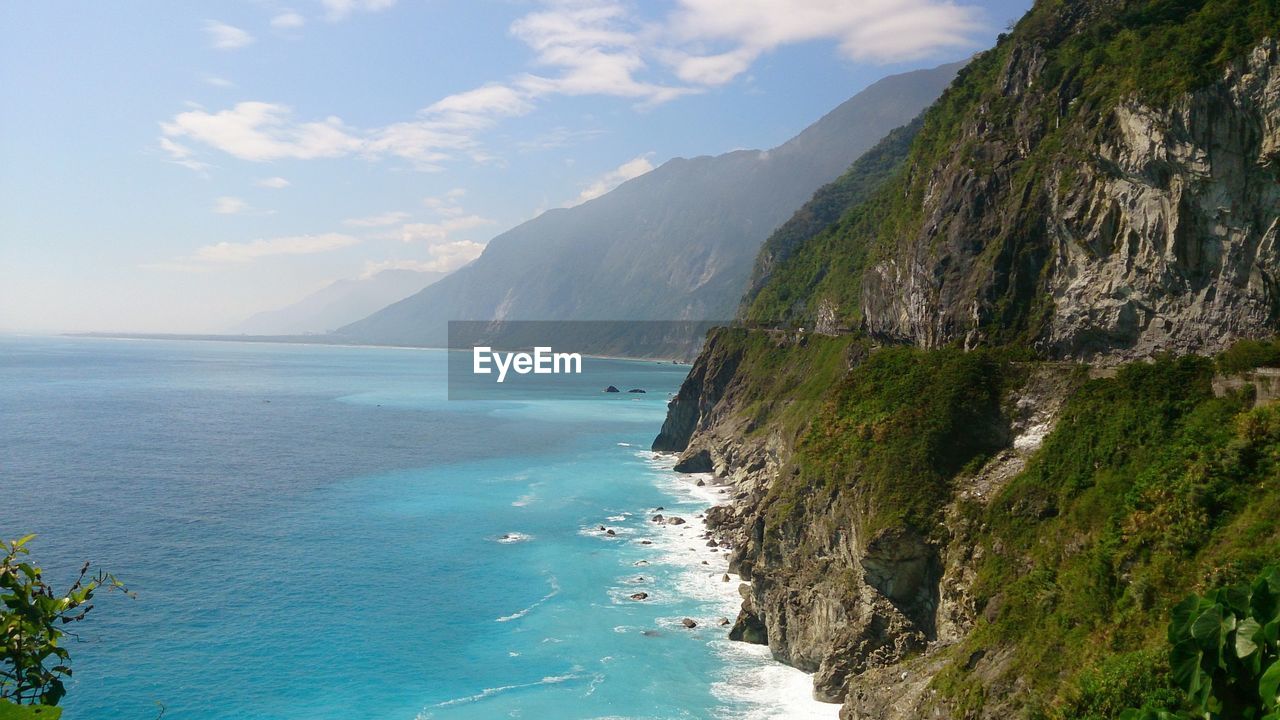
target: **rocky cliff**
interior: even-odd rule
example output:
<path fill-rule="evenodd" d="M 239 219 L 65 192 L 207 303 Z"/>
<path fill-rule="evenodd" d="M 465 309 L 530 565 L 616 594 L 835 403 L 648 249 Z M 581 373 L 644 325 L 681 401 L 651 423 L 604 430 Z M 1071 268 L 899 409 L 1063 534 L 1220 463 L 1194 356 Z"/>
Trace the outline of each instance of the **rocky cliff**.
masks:
<path fill-rule="evenodd" d="M 733 504 L 709 510 L 708 521 L 734 547 L 733 566 L 748 582 L 732 638 L 767 644 L 778 659 L 814 673 L 815 695 L 842 704 L 842 718 L 1109 718 L 1138 705 L 1178 710 L 1162 645 L 1168 609 L 1187 591 L 1248 575 L 1280 555 L 1280 528 L 1267 515 L 1280 510 L 1280 411 L 1273 403 L 1272 371 L 1205 359 L 1241 338 L 1271 336 L 1277 331 L 1280 212 L 1280 5 L 1250 0 L 1045 0 L 991 51 L 976 59 L 925 117 L 900 163 L 888 153 L 880 189 L 850 198 L 839 219 L 819 228 L 812 208 L 767 244 L 743 306 L 747 321 L 795 330 L 724 330 L 713 334 L 671 407 L 655 449 L 680 453 L 681 469 L 714 473 L 733 486 Z"/>
<path fill-rule="evenodd" d="M 960 80 L 928 114 L 903 170 L 874 199 L 851 210 L 838 227 L 797 250 L 747 299 L 749 320 L 813 325 L 824 307 L 845 326 L 925 347 L 1021 343 L 1060 358 L 1134 358 L 1160 351 L 1215 352 L 1240 337 L 1269 335 L 1280 317 L 1276 243 L 1280 232 L 1280 53 L 1274 29 L 1235 33 L 1230 26 L 1276 10 L 1269 3 L 1041 2 L 1010 36 L 963 71 Z M 1199 74 L 1158 58 L 1147 61 L 1146 44 L 1177 53 L 1208 53 Z M 1144 51 L 1129 47 L 1136 36 Z"/>

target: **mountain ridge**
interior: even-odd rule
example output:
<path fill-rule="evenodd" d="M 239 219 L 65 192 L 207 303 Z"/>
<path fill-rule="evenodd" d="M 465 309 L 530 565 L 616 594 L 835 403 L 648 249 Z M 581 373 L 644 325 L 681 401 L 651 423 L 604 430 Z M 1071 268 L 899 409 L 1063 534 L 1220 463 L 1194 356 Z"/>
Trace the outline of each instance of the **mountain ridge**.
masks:
<path fill-rule="evenodd" d="M 714 156 L 674 159 L 600 197 L 571 208 L 551 210 L 493 239 L 477 260 L 424 291 L 338 330 L 338 334 L 377 343 L 443 345 L 447 320 L 731 320 L 760 243 L 819 187 L 847 169 L 850 163 L 892 129 L 908 122 L 943 91 L 961 63 L 884 78 L 828 113 L 788 141 L 768 151 L 740 150 Z"/>

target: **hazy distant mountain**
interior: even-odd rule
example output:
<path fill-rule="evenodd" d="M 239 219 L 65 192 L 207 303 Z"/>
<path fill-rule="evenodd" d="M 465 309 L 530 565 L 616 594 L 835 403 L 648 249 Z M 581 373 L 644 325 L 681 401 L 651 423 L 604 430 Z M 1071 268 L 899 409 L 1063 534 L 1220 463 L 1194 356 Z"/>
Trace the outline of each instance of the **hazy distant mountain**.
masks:
<path fill-rule="evenodd" d="M 233 334 L 270 335 L 292 335 L 312 333 L 325 333 L 364 317 L 381 308 L 410 296 L 442 278 L 447 273 L 425 272 L 403 269 L 388 269 L 367 277 L 339 280 L 288 306 L 255 314 L 230 330 Z"/>
<path fill-rule="evenodd" d="M 733 318 L 761 243 L 820 187 L 842 174 L 853 161 L 893 129 L 909 122 L 943 92 L 963 63 L 887 77 L 860 92 L 789 141 L 769 151 L 745 150 L 714 156 L 672 160 L 594 200 L 573 208 L 552 210 L 493 239 L 478 260 L 416 294 L 337 331 L 342 336 L 362 342 L 437 346 L 445 344 L 447 320 L 716 320 Z"/>

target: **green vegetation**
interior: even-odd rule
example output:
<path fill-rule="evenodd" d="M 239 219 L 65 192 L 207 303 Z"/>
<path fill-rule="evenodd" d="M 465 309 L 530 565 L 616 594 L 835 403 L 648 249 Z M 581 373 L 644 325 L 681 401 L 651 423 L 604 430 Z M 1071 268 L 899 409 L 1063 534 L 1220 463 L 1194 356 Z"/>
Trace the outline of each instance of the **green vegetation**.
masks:
<path fill-rule="evenodd" d="M 1187 716 L 1150 707 L 1124 712 L 1120 720 L 1170 720 L 1187 717 L 1207 718 L 1211 720 L 1280 720 L 1280 654 L 1276 640 L 1280 634 L 1280 569 L 1272 567 L 1265 571 L 1251 584 L 1238 584 L 1219 588 L 1203 596 L 1191 595 L 1174 608 L 1168 630 L 1169 660 L 1175 685 L 1186 695 L 1193 709 Z"/>
<path fill-rule="evenodd" d="M 1220 371 L 1224 373 L 1235 373 L 1244 372 L 1261 367 L 1280 367 L 1280 338 L 1273 338 L 1268 340 L 1242 340 L 1234 344 L 1224 352 L 1217 357 L 1217 364 Z"/>
<path fill-rule="evenodd" d="M 952 478 L 967 466 L 976 466 L 1007 441 L 1001 406 L 1006 382 L 1014 372 L 1004 359 L 988 352 L 965 353 L 957 350 L 926 351 L 904 347 L 893 347 L 871 351 L 833 388 L 798 445 L 793 460 L 796 472 L 784 475 L 770 488 L 770 511 L 774 525 L 788 518 L 811 496 L 851 499 L 856 525 L 869 537 L 882 528 L 905 525 L 928 534 L 935 525 L 937 512 L 949 499 Z"/>
<path fill-rule="evenodd" d="M 1280 406 L 1253 407 L 1248 393 L 1215 398 L 1211 386 L 1213 362 L 1202 358 L 1187 357 L 1126 366 L 1113 378 L 1089 380 L 1068 401 L 1053 432 L 1024 472 L 1012 480 L 990 506 L 967 509 L 983 530 L 972 540 L 984 549 L 973 591 L 984 619 L 955 651 L 957 659 L 980 653 L 1010 652 L 1009 661 L 994 672 L 1006 680 L 1019 679 L 1021 715 L 1048 718 L 1112 718 L 1129 706 L 1177 709 L 1178 696 L 1169 691 L 1170 668 L 1162 650 L 1162 623 L 1189 589 L 1239 581 L 1254 575 L 1280 554 Z M 972 710 L 987 703 L 983 689 L 1001 681 L 956 662 L 934 682 L 938 690 Z M 1178 681 L 1186 670 L 1175 664 L 1171 678 Z"/>
<path fill-rule="evenodd" d="M 975 277 L 1008 277 L 983 321 L 992 345 L 1020 345 L 1037 336 L 1050 311 L 1039 280 L 1048 202 L 1073 184 L 1080 169 L 1098 162 L 1083 149 L 1095 147 L 1113 108 L 1127 96 L 1158 104 L 1219 79 L 1227 63 L 1239 59 L 1263 38 L 1280 34 L 1280 4 L 1267 0 L 1130 0 L 1108 4 L 1067 0 L 1040 0 L 1007 38 L 962 69 L 955 84 L 926 113 L 905 161 L 873 176 L 883 182 L 824 231 L 811 233 L 774 268 L 764 286 L 743 305 L 743 319 L 760 324 L 812 324 L 822 301 L 836 307 L 840 324 L 857 328 L 862 320 L 862 290 L 867 269 L 906 243 L 924 240 L 934 244 L 948 241 L 948 222 L 965 222 L 961 246 L 976 254 L 969 268 Z M 925 217 L 928 194 L 942 174 L 982 195 L 973 207 L 948 207 L 945 215 Z M 1023 59 L 1032 54 L 1043 58 L 1043 70 L 1033 80 L 1004 76 L 1015 54 Z M 1011 93 L 1009 84 L 1027 83 Z"/>
<path fill-rule="evenodd" d="M 798 247 L 814 240 L 815 236 L 836 232 L 833 226 L 851 209 L 868 200 L 888 178 L 899 172 L 914 140 L 924 123 L 921 116 L 910 123 L 894 130 L 855 161 L 841 177 L 818 190 L 813 197 L 767 239 L 760 251 L 743 301 L 742 310 L 747 315 L 767 281 L 772 268 L 787 261 Z M 771 293 L 784 292 L 789 285 L 775 283 L 767 286 L 770 296 L 758 301 L 763 305 L 786 307 L 790 297 L 774 297 Z"/>
<path fill-rule="evenodd" d="M 60 643 L 67 633 L 63 628 L 68 624 L 83 621 L 94 606 L 90 602 L 99 589 L 129 591 L 113 575 L 100 571 L 91 575 L 89 562 L 83 565 L 76 579 L 66 592 L 58 592 L 45 582 L 42 569 L 29 562 L 27 544 L 35 536 L 29 535 L 17 540 L 4 542 L 4 555 L 0 563 L 0 705 L 0 718 L 57 717 L 57 713 L 40 713 L 34 709 L 23 714 L 4 704 L 56 706 L 65 694 L 64 678 L 72 676 L 69 652 Z"/>
<path fill-rule="evenodd" d="M 58 720 L 61 716 L 61 708 L 37 705 L 16 705 L 0 699 L 0 720 Z"/>

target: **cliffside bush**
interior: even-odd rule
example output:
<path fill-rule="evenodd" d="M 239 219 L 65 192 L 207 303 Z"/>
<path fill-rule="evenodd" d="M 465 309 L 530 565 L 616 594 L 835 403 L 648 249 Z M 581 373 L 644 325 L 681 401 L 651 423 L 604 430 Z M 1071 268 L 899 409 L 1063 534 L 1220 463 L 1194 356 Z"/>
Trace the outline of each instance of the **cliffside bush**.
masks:
<path fill-rule="evenodd" d="M 1003 666 L 973 668 L 957 661 L 935 683 L 943 693 L 981 708 L 985 701 L 979 689 L 992 685 L 992 674 L 1021 686 L 1016 702 L 1021 716 L 1055 718 L 1114 718 L 1124 707 L 1173 707 L 1166 677 L 1181 678 L 1186 669 L 1169 665 L 1164 653 L 1164 621 L 1189 589 L 1235 583 L 1252 576 L 1280 556 L 1280 412 L 1277 406 L 1254 408 L 1246 395 L 1213 396 L 1213 362 L 1204 358 L 1186 357 L 1126 366 L 1115 377 L 1090 380 L 1066 403 L 1055 429 L 1024 472 L 1010 482 L 989 507 L 974 510 L 981 531 L 974 540 L 983 549 L 973 593 L 982 618 L 954 657 L 967 658 L 976 653 L 1009 659 Z"/>
<path fill-rule="evenodd" d="M 0 703 L 11 702 L 18 705 L 57 705 L 65 694 L 64 679 L 71 677 L 70 654 L 60 641 L 67 635 L 66 625 L 84 620 L 93 608 L 91 601 L 99 589 L 129 591 L 111 574 L 101 571 L 90 574 L 90 564 L 86 562 L 69 589 L 64 592 L 55 591 L 44 579 L 41 568 L 29 562 L 27 544 L 35 535 L 29 535 L 17 540 L 3 542 L 4 554 L 0 562 Z M 0 718 L 6 712 L 17 713 L 0 707 Z"/>
<path fill-rule="evenodd" d="M 1231 585 L 1215 589 L 1203 596 L 1192 594 L 1174 608 L 1168 629 L 1169 657 L 1173 683 L 1187 698 L 1192 710 L 1189 716 L 1152 708 L 1128 710 L 1121 715 L 1121 720 L 1169 720 L 1182 717 L 1215 720 L 1280 720 L 1280 654 L 1276 640 L 1280 634 L 1280 569 L 1271 566 L 1250 584 Z"/>

